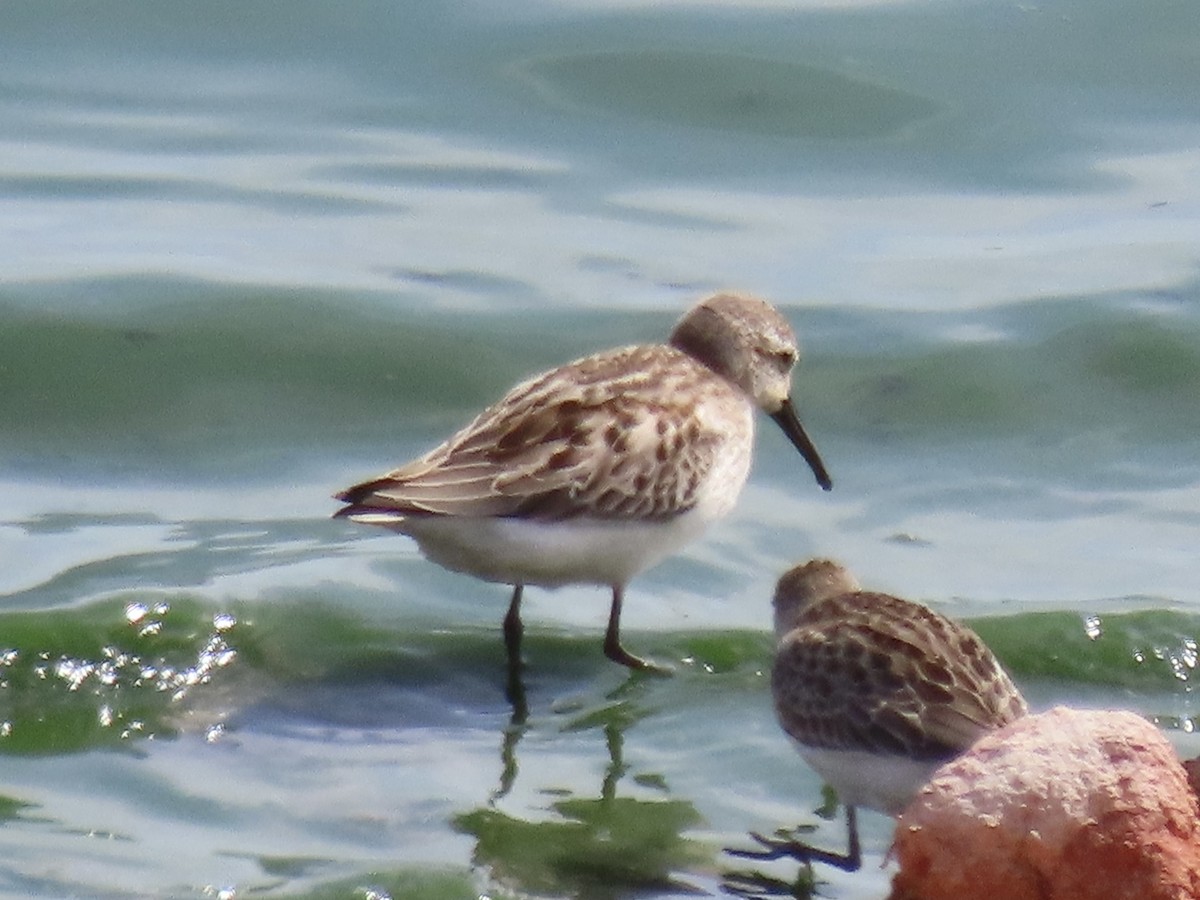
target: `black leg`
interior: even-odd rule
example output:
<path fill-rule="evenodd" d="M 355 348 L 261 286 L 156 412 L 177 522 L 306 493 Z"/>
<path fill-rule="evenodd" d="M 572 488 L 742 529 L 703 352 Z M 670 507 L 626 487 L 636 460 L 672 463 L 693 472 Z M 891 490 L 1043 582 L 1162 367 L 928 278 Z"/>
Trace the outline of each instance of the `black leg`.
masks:
<path fill-rule="evenodd" d="M 804 863 L 821 862 L 851 873 L 861 868 L 861 850 L 857 826 L 856 807 L 847 805 L 846 818 L 849 837 L 848 853 L 842 854 L 813 847 L 797 839 L 794 832 L 790 833 L 781 830 L 775 838 L 767 838 L 751 831 L 751 837 L 761 845 L 762 849 L 752 850 L 726 849 L 730 855 L 746 858 L 764 860 L 774 860 L 784 858 L 794 858 Z"/>
<path fill-rule="evenodd" d="M 604 646 L 605 655 L 611 660 L 634 670 L 662 674 L 670 674 L 670 670 L 656 665 L 629 652 L 621 645 L 619 631 L 624 587 L 615 584 L 612 589 L 612 602 Z"/>
<path fill-rule="evenodd" d="M 523 592 L 523 584 L 516 584 L 503 625 L 507 662 L 507 674 L 506 695 L 513 708 L 512 724 L 523 724 L 528 714 L 524 685 L 521 675 L 522 664 L 520 647 L 523 633 L 523 627 L 520 617 L 520 603 Z"/>
<path fill-rule="evenodd" d="M 848 832 L 848 851 L 846 855 L 847 863 L 850 867 L 845 871 L 857 871 L 861 866 L 861 850 L 857 822 L 856 806 L 848 805 L 846 809 L 846 817 Z"/>
<path fill-rule="evenodd" d="M 523 634 L 523 625 L 520 618 L 520 604 L 523 592 L 523 584 L 515 584 L 508 611 L 503 621 L 503 630 L 508 659 L 510 667 L 520 664 L 520 646 Z"/>

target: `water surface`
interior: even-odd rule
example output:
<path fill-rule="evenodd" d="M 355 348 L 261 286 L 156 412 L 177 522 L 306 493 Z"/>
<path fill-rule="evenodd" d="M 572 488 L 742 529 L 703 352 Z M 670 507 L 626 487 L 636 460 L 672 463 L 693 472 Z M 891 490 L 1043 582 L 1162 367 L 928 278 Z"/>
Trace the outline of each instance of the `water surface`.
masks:
<path fill-rule="evenodd" d="M 971 620 L 1039 709 L 1058 703 L 1133 708 L 1155 718 L 1185 755 L 1200 754 L 1192 690 L 1200 607 L 1194 558 L 1200 514 L 1200 179 L 1195 4 L 636 3 L 199 3 L 165 7 L 129 0 L 115 4 L 7 3 L 0 35 L 0 894 L 16 897 L 686 897 L 719 895 L 749 831 L 810 823 L 821 845 L 842 846 L 841 819 L 774 723 L 767 691 L 771 586 L 787 565 L 819 553 L 841 558 L 864 581 Z M 529 720 L 517 724 L 504 693 L 500 624 L 507 591 L 440 571 L 404 540 L 329 519 L 332 492 L 426 450 L 519 378 L 600 347 L 660 339 L 697 295 L 726 286 L 758 291 L 783 306 L 805 345 L 795 400 L 836 481 L 825 495 L 784 438 L 764 421 L 751 482 L 730 519 L 631 586 L 625 619 L 628 646 L 676 668 L 673 679 L 630 677 L 600 655 L 606 591 L 585 587 L 526 593 Z M 867 865 L 854 876 L 817 868 L 825 897 L 885 897 L 890 820 L 863 816 Z M 779 863 L 759 870 L 790 883 L 797 867 Z"/>

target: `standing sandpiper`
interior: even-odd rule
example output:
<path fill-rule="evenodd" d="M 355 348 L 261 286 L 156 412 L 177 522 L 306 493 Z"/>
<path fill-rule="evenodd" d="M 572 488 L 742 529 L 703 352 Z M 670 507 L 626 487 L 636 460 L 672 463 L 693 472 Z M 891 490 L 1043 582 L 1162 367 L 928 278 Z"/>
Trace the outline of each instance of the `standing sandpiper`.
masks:
<path fill-rule="evenodd" d="M 519 667 L 520 605 L 524 584 L 554 587 L 586 582 L 612 587 L 612 603 L 604 647 L 607 657 L 636 670 L 654 666 L 621 647 L 619 625 L 624 588 L 633 576 L 679 549 L 732 508 L 750 470 L 756 405 L 777 422 L 808 463 L 822 489 L 832 484 L 818 453 L 802 427 L 790 401 L 790 376 L 799 356 L 795 336 L 786 319 L 770 304 L 752 296 L 724 293 L 700 301 L 679 321 L 665 344 L 626 347 L 588 356 L 520 384 L 451 438 L 423 456 L 379 478 L 353 486 L 336 496 L 347 504 L 334 515 L 386 527 L 414 538 L 425 555 L 443 567 L 514 587 L 504 627 L 510 674 Z"/>
<path fill-rule="evenodd" d="M 885 594 L 863 591 L 845 568 L 830 560 L 816 560 L 792 569 L 780 577 L 773 600 L 777 646 L 770 680 L 777 718 L 807 763 L 835 790 L 846 809 L 849 845 L 846 855 L 820 850 L 786 835 L 773 839 L 753 834 L 763 850 L 730 850 L 733 855 L 762 859 L 793 857 L 806 861 L 822 861 L 852 872 L 862 865 L 855 811 L 858 805 L 897 816 L 940 765 L 968 749 L 980 735 L 1005 725 L 1028 712 L 1025 700 L 989 649 L 972 630 L 921 605 Z"/>

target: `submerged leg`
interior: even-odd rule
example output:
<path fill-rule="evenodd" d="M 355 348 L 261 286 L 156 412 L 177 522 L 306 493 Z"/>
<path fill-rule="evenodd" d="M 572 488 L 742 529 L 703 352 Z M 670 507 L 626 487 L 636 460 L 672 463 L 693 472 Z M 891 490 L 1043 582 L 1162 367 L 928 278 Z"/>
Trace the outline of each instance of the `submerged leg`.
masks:
<path fill-rule="evenodd" d="M 522 664 L 520 647 L 523 633 L 523 625 L 520 618 L 520 603 L 523 592 L 523 584 L 516 584 L 503 624 L 503 628 L 507 660 L 507 674 L 506 695 L 513 708 L 513 724 L 521 724 L 525 721 L 528 711 L 521 673 Z"/>
<path fill-rule="evenodd" d="M 609 619 L 604 646 L 605 655 L 610 659 L 633 670 L 651 672 L 661 674 L 669 674 L 670 670 L 656 665 L 629 652 L 621 645 L 619 631 L 624 588 L 620 585 L 614 585 Z"/>
<path fill-rule="evenodd" d="M 726 849 L 726 853 L 743 858 L 773 860 L 787 857 L 794 858 L 804 863 L 821 862 L 848 872 L 857 871 L 861 866 L 861 852 L 855 806 L 846 805 L 846 819 L 849 836 L 848 852 L 842 854 L 813 847 L 792 837 L 767 838 L 751 831 L 751 837 L 761 845 L 763 849 L 755 850 Z"/>

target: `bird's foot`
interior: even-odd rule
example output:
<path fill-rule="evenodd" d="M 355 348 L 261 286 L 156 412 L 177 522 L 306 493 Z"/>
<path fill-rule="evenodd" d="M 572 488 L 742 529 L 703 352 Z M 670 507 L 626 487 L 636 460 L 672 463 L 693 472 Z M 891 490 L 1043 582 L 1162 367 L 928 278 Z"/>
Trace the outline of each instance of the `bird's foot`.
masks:
<path fill-rule="evenodd" d="M 815 826 L 803 825 L 792 829 L 778 828 L 772 837 L 768 838 L 756 832 L 750 832 L 750 837 L 761 846 L 757 849 L 726 848 L 725 853 L 742 858 L 761 860 L 774 860 L 782 858 L 794 858 L 807 863 L 817 851 L 796 837 L 801 834 L 810 834 L 815 830 Z"/>
<path fill-rule="evenodd" d="M 670 667 L 662 665 L 632 654 L 619 644 L 612 645 L 605 643 L 605 655 L 611 660 L 636 672 L 663 677 L 668 677 L 674 675 L 674 670 Z"/>

